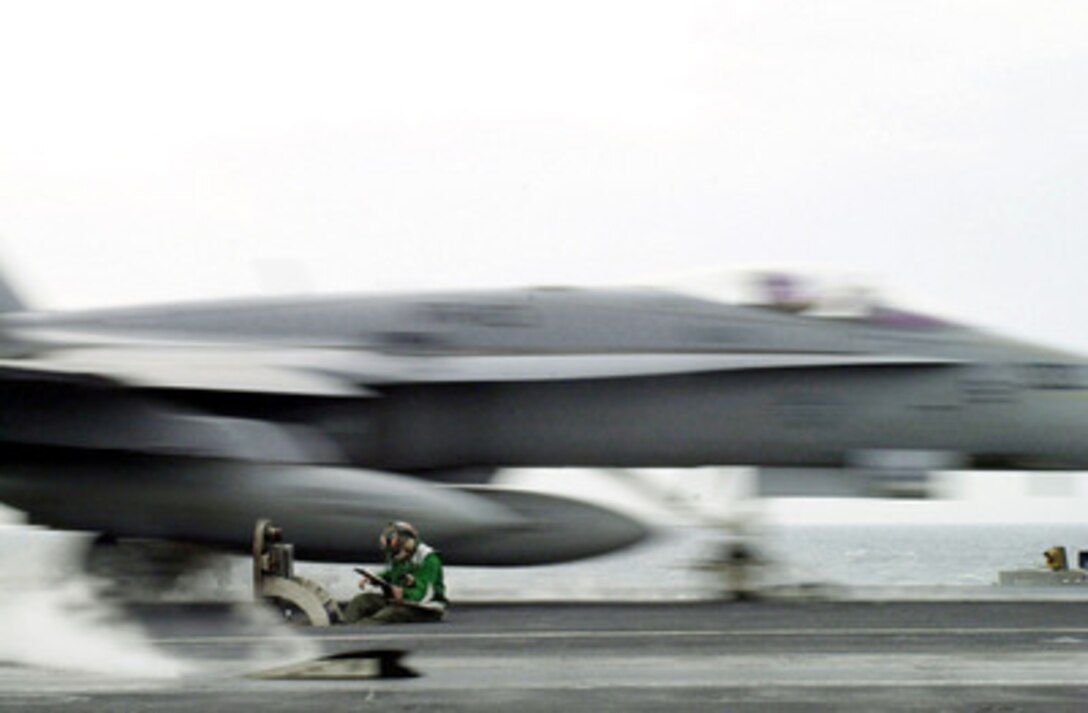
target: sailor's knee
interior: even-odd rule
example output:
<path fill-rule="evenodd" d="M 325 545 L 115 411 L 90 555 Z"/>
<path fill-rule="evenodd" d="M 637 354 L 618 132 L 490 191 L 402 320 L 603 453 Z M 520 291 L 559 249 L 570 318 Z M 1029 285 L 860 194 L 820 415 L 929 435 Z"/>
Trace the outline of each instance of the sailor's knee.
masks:
<path fill-rule="evenodd" d="M 403 607 L 392 605 L 388 605 L 375 612 L 369 619 L 376 623 L 388 624 L 395 623 L 403 623 L 410 620 Z"/>
<path fill-rule="evenodd" d="M 353 598 L 348 604 L 344 612 L 344 621 L 348 623 L 354 623 L 371 616 L 378 612 L 386 606 L 386 602 L 382 596 L 372 593 L 362 593 Z"/>

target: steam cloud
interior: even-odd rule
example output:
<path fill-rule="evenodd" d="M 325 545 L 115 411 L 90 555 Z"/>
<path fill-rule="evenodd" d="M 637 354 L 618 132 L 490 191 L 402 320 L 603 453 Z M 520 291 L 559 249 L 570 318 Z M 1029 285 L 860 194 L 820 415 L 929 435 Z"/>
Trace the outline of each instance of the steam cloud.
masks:
<path fill-rule="evenodd" d="M 125 621 L 116 606 L 98 597 L 99 583 L 83 573 L 82 560 L 91 540 L 89 535 L 53 532 L 21 527 L 2 527 L 0 532 L 0 628 L 6 633 L 0 640 L 0 662 L 27 666 L 131 678 L 178 678 L 187 672 L 188 666 L 155 649 L 142 630 L 133 623 Z"/>

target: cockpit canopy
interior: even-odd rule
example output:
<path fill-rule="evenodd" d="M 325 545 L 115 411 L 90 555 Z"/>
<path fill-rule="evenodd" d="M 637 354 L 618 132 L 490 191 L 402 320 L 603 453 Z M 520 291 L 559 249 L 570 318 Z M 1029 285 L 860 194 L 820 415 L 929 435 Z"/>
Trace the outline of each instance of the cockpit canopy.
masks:
<path fill-rule="evenodd" d="M 675 285 L 678 290 L 705 299 L 815 318 L 857 321 L 885 327 L 909 329 L 940 329 L 954 326 L 950 322 L 919 312 L 896 308 L 883 301 L 871 282 L 853 276 L 823 272 L 818 274 L 782 269 L 749 269 L 690 280 L 685 279 Z"/>

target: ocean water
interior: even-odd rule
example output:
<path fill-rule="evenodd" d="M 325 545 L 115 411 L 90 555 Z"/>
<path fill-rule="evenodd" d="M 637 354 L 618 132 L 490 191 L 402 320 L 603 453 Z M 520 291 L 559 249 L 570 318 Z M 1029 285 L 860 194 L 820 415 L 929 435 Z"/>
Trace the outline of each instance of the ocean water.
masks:
<path fill-rule="evenodd" d="M 766 528 L 750 542 L 760 561 L 755 573 L 759 584 L 779 591 L 824 589 L 837 596 L 1002 596 L 996 584 L 1000 570 L 1044 567 L 1043 551 L 1054 545 L 1066 546 L 1071 564 L 1076 564 L 1077 549 L 1088 550 L 1088 522 L 1051 525 L 1031 524 L 785 525 Z M 723 577 L 705 566 L 735 540 L 715 528 L 662 528 L 650 541 L 628 551 L 584 561 L 558 565 L 503 569 L 450 567 L 446 573 L 451 597 L 459 601 L 554 600 L 693 600 L 721 594 Z M 349 567 L 301 564 L 305 574 L 328 584 L 336 595 L 351 596 L 356 580 Z M 1088 586 L 1065 590 L 1061 595 L 1088 597 Z M 1044 596 L 1044 591 L 1032 591 L 1031 596 Z"/>
<path fill-rule="evenodd" d="M 1088 518 L 1078 521 L 1067 518 L 1056 522 L 922 522 L 882 524 L 774 523 L 760 525 L 748 542 L 758 558 L 754 581 L 775 591 L 824 589 L 833 596 L 934 596 L 935 591 L 950 596 L 1003 596 L 997 581 L 1000 570 L 1044 568 L 1043 550 L 1055 545 L 1066 546 L 1071 566 L 1076 566 L 1078 550 L 1088 550 Z M 707 568 L 735 539 L 735 535 L 710 527 L 660 525 L 646 542 L 627 551 L 579 562 L 546 566 L 502 568 L 447 567 L 447 584 L 453 601 L 574 600 L 688 600 L 718 596 L 725 585 L 720 569 Z M 37 528 L 0 526 L 0 588 L 10 594 L 38 587 L 46 591 L 71 578 L 92 538 L 86 535 L 55 533 Z M 183 576 L 176 591 L 163 596 L 173 600 L 245 601 L 251 598 L 251 563 L 242 556 L 221 559 L 214 568 Z M 297 572 L 321 583 L 339 598 L 348 599 L 358 591 L 353 566 L 299 562 Z M 1088 586 L 1032 589 L 1030 596 L 1088 597 Z"/>
<path fill-rule="evenodd" d="M 1039 523 L 1004 525 L 982 524 L 818 526 L 787 527 L 769 536 L 766 541 L 770 554 L 783 564 L 785 576 L 820 579 L 849 586 L 990 586 L 995 584 L 999 570 L 1042 568 L 1044 563 L 1043 551 L 1054 545 L 1065 545 L 1073 561 L 1077 549 L 1088 549 L 1088 525 L 1067 524 L 1049 525 Z"/>
<path fill-rule="evenodd" d="M 761 564 L 754 570 L 758 584 L 776 591 L 824 589 L 834 596 L 1008 596 L 1008 588 L 996 586 L 1000 570 L 1044 568 L 1043 550 L 1055 545 L 1064 545 L 1074 566 L 1078 550 L 1088 550 L 1088 473 L 982 473 L 974 471 L 947 471 L 934 476 L 933 489 L 942 497 L 926 500 L 823 498 L 751 498 L 746 468 L 647 471 L 636 474 L 656 486 L 656 497 L 639 499 L 619 478 L 605 478 L 593 470 L 510 471 L 509 484 L 585 498 L 656 525 L 655 536 L 632 550 L 583 562 L 552 566 L 498 570 L 452 567 L 449 576 L 453 596 L 465 599 L 690 599 L 719 596 L 725 584 L 721 568 L 707 567 L 733 542 L 730 527 L 744 526 Z M 1088 596 L 1088 587 L 1037 588 L 1017 596 Z"/>

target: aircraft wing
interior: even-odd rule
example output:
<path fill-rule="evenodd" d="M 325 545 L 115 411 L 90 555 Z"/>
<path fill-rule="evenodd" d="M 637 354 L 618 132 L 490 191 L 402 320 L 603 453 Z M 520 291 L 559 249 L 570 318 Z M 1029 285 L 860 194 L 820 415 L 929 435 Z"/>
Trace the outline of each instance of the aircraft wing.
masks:
<path fill-rule="evenodd" d="M 626 547 L 645 538 L 649 531 L 637 521 L 603 508 L 546 495 L 436 485 L 422 478 L 356 468 L 318 426 L 255 416 L 246 418 L 205 411 L 174 389 L 266 389 L 268 394 L 375 395 L 341 376 L 296 368 L 300 354 L 271 349 L 150 348 L 130 346 L 57 349 L 0 361 L 0 453 L 11 456 L 0 471 L 0 490 L 6 504 L 25 512 L 32 521 L 55 527 L 103 532 L 112 536 L 177 540 L 246 551 L 256 517 L 269 517 L 289 528 L 300 556 L 322 560 L 357 561 L 362 557 L 377 557 L 372 536 L 394 513 L 421 526 L 442 548 L 449 562 L 478 565 L 534 564 L 578 559 Z"/>
<path fill-rule="evenodd" d="M 119 385 L 170 390 L 226 391 L 340 397 L 368 396 L 366 389 L 342 378 L 306 366 L 307 360 L 299 353 L 271 348 L 140 343 L 48 349 L 32 356 L 0 359 L 0 380 L 20 374 L 25 378 L 31 375 L 78 378 L 82 376 L 103 379 Z"/>
<path fill-rule="evenodd" d="M 957 360 L 911 356 L 833 353 L 611 353 L 589 354 L 406 354 L 363 349 L 251 347 L 139 343 L 49 349 L 32 356 L 0 359 L 0 382 L 19 374 L 61 377 L 95 377 L 118 385 L 151 389 L 244 392 L 325 397 L 377 397 L 376 387 L 395 384 L 520 382 L 630 378 L 735 371 L 885 366 L 933 366 L 958 364 Z"/>
<path fill-rule="evenodd" d="M 454 383 L 547 381 L 628 378 L 736 371 L 879 366 L 936 366 L 960 364 L 958 360 L 922 357 L 870 354 L 782 353 L 639 353 L 487 355 L 400 355 L 370 352 L 314 353 L 310 367 L 355 383 L 377 388 L 387 384 Z"/>
<path fill-rule="evenodd" d="M 16 368 L 0 363 L 0 447 L 4 442 L 39 448 L 59 448 L 87 452 L 127 452 L 155 456 L 186 455 L 204 458 L 292 463 L 339 462 L 342 457 L 320 432 L 306 426 L 277 424 L 266 420 L 212 414 L 138 392 L 100 375 L 23 367 Z"/>

